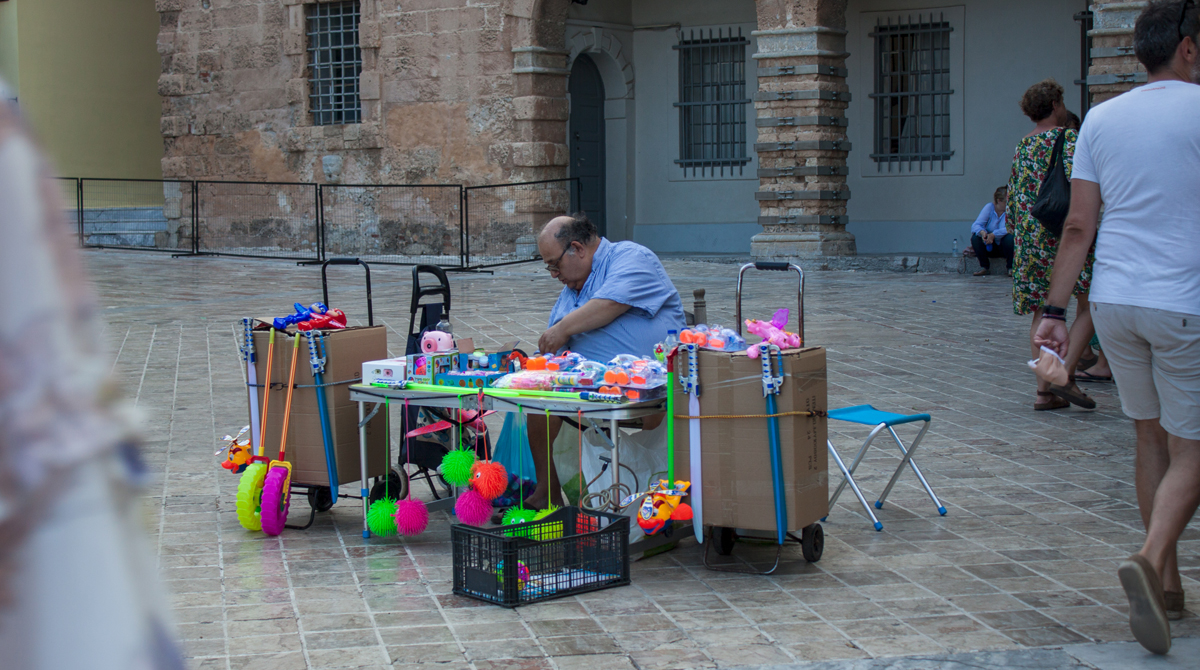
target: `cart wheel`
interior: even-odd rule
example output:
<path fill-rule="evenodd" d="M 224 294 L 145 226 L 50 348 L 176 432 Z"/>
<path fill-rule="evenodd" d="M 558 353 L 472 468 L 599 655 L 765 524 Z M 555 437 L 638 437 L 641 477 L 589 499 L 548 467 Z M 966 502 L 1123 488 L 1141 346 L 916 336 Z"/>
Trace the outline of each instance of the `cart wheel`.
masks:
<path fill-rule="evenodd" d="M 289 471 L 284 467 L 278 466 L 270 469 L 263 484 L 261 509 L 262 531 L 269 535 L 276 536 L 280 534 L 285 527 L 290 503 L 290 492 L 285 485 Z"/>
<path fill-rule="evenodd" d="M 376 482 L 373 486 L 369 495 L 369 502 L 373 503 L 385 497 L 385 491 L 388 498 L 395 500 L 400 500 L 407 496 L 407 480 L 403 478 L 393 469 L 389 471 L 386 483 L 382 477 L 376 478 Z"/>
<path fill-rule="evenodd" d="M 319 512 L 327 511 L 332 508 L 335 502 L 332 495 L 329 487 L 316 486 L 309 489 L 308 494 L 308 501 L 310 506 L 314 511 Z"/>
<path fill-rule="evenodd" d="M 725 527 L 717 527 L 713 526 L 710 539 L 714 544 L 717 553 L 722 556 L 731 556 L 735 542 L 735 534 L 734 529 Z"/>
<path fill-rule="evenodd" d="M 802 552 L 806 561 L 811 562 L 818 562 L 822 556 L 824 541 L 823 529 L 819 523 L 815 523 L 802 529 Z"/>
<path fill-rule="evenodd" d="M 267 465 L 263 463 L 253 463 L 247 467 L 240 478 L 236 500 L 236 511 L 239 522 L 246 530 L 257 531 L 261 530 L 261 499 L 264 481 L 267 473 Z"/>

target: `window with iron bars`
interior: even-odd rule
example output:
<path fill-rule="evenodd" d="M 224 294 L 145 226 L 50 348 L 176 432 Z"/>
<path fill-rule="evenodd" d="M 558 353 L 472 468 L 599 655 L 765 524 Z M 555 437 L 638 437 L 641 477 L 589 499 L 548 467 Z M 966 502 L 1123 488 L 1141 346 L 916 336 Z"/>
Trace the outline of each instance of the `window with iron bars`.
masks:
<path fill-rule="evenodd" d="M 314 125 L 331 125 L 356 124 L 361 122 L 362 110 L 359 92 L 359 79 L 362 67 L 362 58 L 359 43 L 359 1 L 350 1 L 310 4 L 307 9 L 307 30 L 309 61 L 310 109 Z"/>
<path fill-rule="evenodd" d="M 674 47 L 679 53 L 679 101 L 674 104 L 679 110 L 680 136 L 680 158 L 674 161 L 686 171 L 690 168 L 694 177 L 699 169 L 701 175 L 725 174 L 726 167 L 732 177 L 735 167 L 739 174 L 750 159 L 747 155 L 746 128 L 747 105 L 751 102 L 746 93 L 745 52 L 749 41 L 731 28 L 728 32 L 723 29 L 692 31 Z"/>
<path fill-rule="evenodd" d="M 875 70 L 873 99 L 875 115 L 874 150 L 871 155 L 881 172 L 886 164 L 888 170 L 911 171 L 914 166 L 923 171 L 926 163 L 932 171 L 936 164 L 939 170 L 945 170 L 945 162 L 954 155 L 950 142 L 950 100 L 953 93 L 950 83 L 950 24 L 940 13 L 937 18 L 932 14 L 908 17 L 906 23 L 878 22 L 870 36 L 874 38 Z"/>

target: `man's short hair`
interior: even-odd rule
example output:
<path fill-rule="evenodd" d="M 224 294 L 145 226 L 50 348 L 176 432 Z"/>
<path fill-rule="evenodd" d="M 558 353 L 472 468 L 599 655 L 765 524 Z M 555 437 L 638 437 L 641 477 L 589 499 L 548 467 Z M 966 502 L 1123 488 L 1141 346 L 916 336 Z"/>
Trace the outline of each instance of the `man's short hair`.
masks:
<path fill-rule="evenodd" d="M 1157 0 L 1149 3 L 1136 20 L 1134 31 L 1134 49 L 1136 57 L 1149 73 L 1155 73 L 1169 64 L 1184 36 L 1192 36 L 1196 41 L 1200 32 L 1200 7 L 1193 1 L 1187 9 L 1181 25 L 1180 20 L 1183 5 L 1189 0 Z"/>
<path fill-rule="evenodd" d="M 1007 197 L 1008 191 L 1008 186 L 1001 186 L 996 189 L 993 196 L 993 200 L 994 202 L 1002 200 Z"/>
<path fill-rule="evenodd" d="M 1029 87 L 1022 97 L 1020 104 L 1022 112 L 1034 122 L 1039 122 L 1050 116 L 1054 110 L 1055 103 L 1062 103 L 1064 88 L 1052 78 L 1048 78 Z"/>
<path fill-rule="evenodd" d="M 598 235 L 597 227 L 590 220 L 585 213 L 580 211 L 564 215 L 570 218 L 571 222 L 561 226 L 555 234 L 555 239 L 561 243 L 564 249 L 573 243 L 577 241 L 586 246 Z"/>

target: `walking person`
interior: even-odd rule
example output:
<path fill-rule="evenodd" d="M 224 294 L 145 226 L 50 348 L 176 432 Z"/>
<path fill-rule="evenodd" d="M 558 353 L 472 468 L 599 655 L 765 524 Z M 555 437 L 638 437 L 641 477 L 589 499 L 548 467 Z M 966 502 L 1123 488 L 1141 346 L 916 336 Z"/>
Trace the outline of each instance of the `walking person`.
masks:
<path fill-rule="evenodd" d="M 1051 78 L 1030 86 L 1020 101 L 1021 110 L 1035 123 L 1035 127 L 1017 146 L 1009 182 L 1006 223 L 1014 238 L 1013 287 L 1014 312 L 1018 315 L 1033 314 L 1030 332 L 1031 351 L 1035 360 L 1039 355 L 1039 346 L 1033 343 L 1034 335 L 1039 325 L 1048 289 L 1058 242 L 1031 213 L 1045 175 L 1050 167 L 1054 147 L 1059 137 L 1065 134 L 1061 157 L 1067 176 L 1070 176 L 1077 135 L 1075 131 L 1063 128 L 1068 112 L 1063 103 L 1063 88 Z M 1039 411 L 1059 409 L 1075 404 L 1086 409 L 1095 409 L 1095 402 L 1078 388 L 1074 377 L 1076 365 L 1093 333 L 1091 319 L 1087 306 L 1087 296 L 1091 281 L 1093 259 L 1089 252 L 1086 264 L 1077 275 L 1074 293 L 1078 302 L 1076 317 L 1071 329 L 1071 346 L 1064 358 L 1071 378 L 1066 386 L 1055 386 L 1038 379 L 1034 409 Z"/>
<path fill-rule="evenodd" d="M 1084 267 L 1092 241 L 1096 239 L 1092 314 L 1120 395 L 1123 411 L 1134 420 L 1136 432 L 1135 478 L 1138 503 L 1147 532 L 1143 548 L 1118 567 L 1118 576 L 1128 598 L 1132 633 L 1147 650 L 1164 655 L 1172 646 L 1168 619 L 1183 616 L 1184 599 L 1176 555 L 1176 543 L 1200 504 L 1200 259 L 1192 245 L 1200 234 L 1200 12 L 1195 0 L 1150 2 L 1135 22 L 1134 52 L 1149 74 L 1148 83 L 1093 108 L 1084 121 L 1075 155 L 1071 205 L 1055 265 L 1062 274 L 1054 276 L 1036 341 L 1062 353 L 1068 349 L 1069 336 L 1062 319 L 1074 275 Z M 1103 201 L 1103 226 L 1097 224 Z"/>
<path fill-rule="evenodd" d="M 1009 234 L 1006 226 L 1007 186 L 1000 186 L 994 193 L 992 202 L 984 206 L 972 227 L 971 243 L 980 265 L 980 270 L 974 273 L 974 277 L 988 274 L 990 267 L 990 258 L 1004 258 L 1006 262 L 1007 275 L 1012 276 L 1014 252 L 1013 236 Z"/>

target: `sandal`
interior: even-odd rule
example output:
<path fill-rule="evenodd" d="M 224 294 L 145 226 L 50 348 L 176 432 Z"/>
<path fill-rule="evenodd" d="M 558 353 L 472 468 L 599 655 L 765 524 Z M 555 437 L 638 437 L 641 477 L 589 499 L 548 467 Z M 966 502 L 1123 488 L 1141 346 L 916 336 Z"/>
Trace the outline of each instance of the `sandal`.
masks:
<path fill-rule="evenodd" d="M 1164 606 L 1162 588 L 1155 570 L 1146 559 L 1138 554 L 1134 554 L 1119 565 L 1118 574 L 1120 581 L 1129 601 L 1129 614 L 1130 628 L 1138 642 L 1148 651 L 1161 655 L 1168 653 L 1171 646 L 1171 633 Z"/>
<path fill-rule="evenodd" d="M 1094 375 L 1082 368 L 1077 368 L 1076 376 L 1076 380 L 1080 382 L 1103 383 L 1111 383 L 1114 379 L 1110 376 Z"/>
<path fill-rule="evenodd" d="M 1053 410 L 1068 407 L 1071 403 L 1048 392 L 1036 392 L 1039 398 L 1044 397 L 1051 398 L 1047 401 L 1038 401 L 1034 403 L 1034 407 L 1035 411 L 1040 411 Z"/>
<path fill-rule="evenodd" d="M 1090 410 L 1096 408 L 1096 402 L 1080 390 L 1076 384 L 1074 378 L 1071 378 L 1068 386 L 1050 385 L 1050 392 L 1058 397 L 1082 408 Z"/>
<path fill-rule="evenodd" d="M 1078 362 L 1076 368 L 1077 372 L 1080 371 L 1088 370 L 1099 362 L 1099 355 L 1094 355 L 1089 358 L 1085 358 L 1081 357 Z"/>
<path fill-rule="evenodd" d="M 1164 591 L 1164 609 L 1168 620 L 1178 620 L 1183 618 L 1185 611 L 1185 596 L 1183 590 L 1179 591 Z"/>

